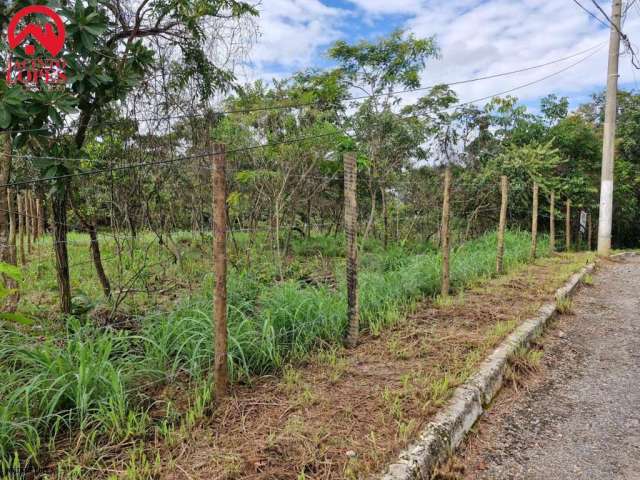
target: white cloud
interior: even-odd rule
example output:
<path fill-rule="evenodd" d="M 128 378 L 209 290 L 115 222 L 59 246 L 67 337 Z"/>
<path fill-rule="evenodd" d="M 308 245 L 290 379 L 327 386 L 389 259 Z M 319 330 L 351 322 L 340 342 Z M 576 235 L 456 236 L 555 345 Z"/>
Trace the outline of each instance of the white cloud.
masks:
<path fill-rule="evenodd" d="M 248 77 L 269 79 L 282 76 L 285 69 L 288 73 L 316 65 L 320 57 L 328 45 L 344 36 L 340 29 L 342 21 L 349 12 L 326 6 L 319 0 L 266 0 L 260 7 L 260 17 L 259 21 L 260 37 L 250 55 L 252 67 Z"/>
<path fill-rule="evenodd" d="M 354 24 L 366 34 L 368 26 L 384 24 L 391 14 L 404 14 L 408 19 L 405 23 L 391 26 L 403 27 L 419 36 L 425 37 L 435 35 L 441 50 L 442 59 L 429 61 L 423 77 L 424 85 L 461 80 L 514 70 L 563 58 L 602 43 L 603 47 L 599 52 L 568 71 L 513 93 L 524 101 L 534 101 L 549 93 L 557 93 L 583 100 L 585 95 L 604 88 L 606 77 L 608 30 L 568 0 L 348 0 L 356 11 L 329 7 L 320 0 L 264 0 L 260 21 L 262 37 L 250 56 L 255 63 L 250 76 L 264 78 L 276 77 L 318 64 L 327 46 L 339 38 L 355 42 Z M 577 58 L 521 74 L 455 87 L 462 101 L 467 101 L 507 90 L 539 79 L 565 68 L 581 58 Z M 624 30 L 640 45 L 640 8 L 630 11 Z M 640 82 L 640 72 L 634 72 L 627 57 L 621 57 L 621 82 L 633 85 L 636 78 Z M 603 8 L 610 11 L 610 1 L 600 1 Z"/>
<path fill-rule="evenodd" d="M 347 0 L 351 3 L 363 10 L 371 14 L 378 15 L 391 14 L 395 14 L 399 13 L 404 14 L 409 14 L 418 13 L 421 8 L 420 1 L 414 0 Z"/>
<path fill-rule="evenodd" d="M 608 31 L 570 1 L 544 0 L 455 0 L 451 2 L 429 1 L 423 2 L 421 12 L 411 18 L 405 27 L 420 36 L 436 35 L 442 54 L 441 60 L 432 62 L 424 76 L 425 83 L 446 82 L 506 72 L 563 58 L 602 43 L 604 47 L 582 63 L 544 81 L 528 86 L 512 94 L 528 102 L 550 93 L 565 94 L 572 97 L 603 88 L 606 77 Z M 456 87 L 461 99 L 467 101 L 505 91 L 540 79 L 568 67 L 583 57 L 578 57 L 561 63 L 515 75 Z M 640 37 L 640 20 L 637 13 L 630 13 L 625 29 L 632 36 Z M 621 82 L 632 81 L 633 77 L 628 59 L 621 60 Z M 604 8 L 611 7 L 602 2 Z"/>

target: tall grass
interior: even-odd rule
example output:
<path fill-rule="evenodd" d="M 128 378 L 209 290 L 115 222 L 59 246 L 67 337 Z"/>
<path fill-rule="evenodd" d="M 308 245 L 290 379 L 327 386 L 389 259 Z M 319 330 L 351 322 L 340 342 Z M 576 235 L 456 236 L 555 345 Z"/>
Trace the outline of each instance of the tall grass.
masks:
<path fill-rule="evenodd" d="M 78 429 L 119 441 L 143 431 L 147 423 L 146 402 L 134 392 L 147 381 L 169 382 L 187 377 L 199 382 L 206 379 L 213 359 L 211 314 L 213 279 L 208 275 L 204 280 L 201 294 L 186 300 L 170 313 L 155 313 L 144 318 L 138 335 L 118 333 L 71 321 L 63 338 L 36 341 L 10 330 L 0 330 L 0 468 L 9 466 L 17 452 L 25 461 L 36 461 L 44 446 L 42 441 L 54 441 L 60 432 Z M 252 376 L 276 372 L 290 362 L 302 361 L 313 349 L 340 343 L 347 324 L 344 277 L 339 277 L 338 286 L 310 286 L 292 280 L 268 284 L 255 273 L 231 271 L 229 282 L 229 363 L 234 381 L 249 381 Z M 364 328 L 377 332 L 397 319 L 404 307 L 422 297 L 437 295 L 440 289 L 441 256 L 433 250 L 411 256 L 391 248 L 388 254 L 371 261 L 360 275 L 359 284 L 361 320 Z M 459 247 L 452 252 L 451 275 L 453 288 L 461 288 L 495 274 L 496 234 L 490 234 Z M 506 236 L 505 269 L 527 261 L 530 247 L 530 235 L 520 232 L 508 232 Z M 539 250 L 544 253 L 549 249 L 544 239 Z"/>
<path fill-rule="evenodd" d="M 344 278 L 340 280 L 338 288 L 311 287 L 292 281 L 271 285 L 262 285 L 248 274 L 238 275 L 232 274 L 229 281 L 229 349 L 230 367 L 236 380 L 276 371 L 288 362 L 300 360 L 317 346 L 341 343 L 347 321 L 346 314 Z M 147 368 L 172 378 L 183 372 L 197 376 L 207 371 L 212 361 L 211 302 L 210 298 L 190 299 L 169 315 L 160 314 L 149 317 L 141 336 L 148 340 L 142 360 L 147 362 Z M 382 268 L 362 272 L 359 277 L 359 289 L 361 320 L 364 328 L 378 332 L 381 328 L 397 319 L 401 309 L 408 304 L 424 296 L 436 296 L 440 290 L 441 256 L 436 252 L 429 253 L 381 262 Z M 495 255 L 497 239 L 495 234 L 489 234 L 479 239 L 467 243 L 452 251 L 451 270 L 453 288 L 462 288 L 470 284 L 495 275 Z M 509 269 L 528 260 L 530 248 L 530 235 L 520 232 L 508 232 L 505 241 L 505 268 Z M 549 249 L 544 239 L 539 249 L 543 254 Z"/>
<path fill-rule="evenodd" d="M 42 436 L 55 438 L 60 432 L 75 428 L 82 430 L 97 430 L 110 435 L 117 431 L 125 431 L 130 421 L 130 413 L 134 407 L 126 389 L 135 375 L 135 365 L 130 361 L 131 355 L 132 339 L 126 334 L 98 330 L 89 326 L 81 326 L 76 322 L 71 322 L 64 339 L 34 341 L 15 332 L 3 331 L 0 346 L 0 359 L 2 363 L 0 370 L 0 470 L 8 467 L 15 453 L 19 452 L 28 459 L 36 459 L 40 449 Z"/>

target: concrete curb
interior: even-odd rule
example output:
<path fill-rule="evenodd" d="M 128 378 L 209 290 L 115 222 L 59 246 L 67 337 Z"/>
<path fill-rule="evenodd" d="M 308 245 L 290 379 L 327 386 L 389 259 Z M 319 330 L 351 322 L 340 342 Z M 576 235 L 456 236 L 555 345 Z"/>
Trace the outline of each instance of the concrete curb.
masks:
<path fill-rule="evenodd" d="M 426 428 L 415 443 L 400 454 L 398 459 L 392 464 L 382 476 L 381 480 L 403 480 L 430 479 L 435 468 L 455 450 L 501 388 L 510 357 L 522 346 L 529 346 L 534 339 L 539 336 L 557 310 L 557 301 L 570 296 L 574 293 L 584 276 L 593 272 L 596 264 L 590 264 L 571 277 L 564 286 L 556 291 L 556 302 L 546 304 L 541 307 L 536 316 L 522 323 L 481 365 L 476 373 L 463 385 L 457 388 L 448 404 Z"/>

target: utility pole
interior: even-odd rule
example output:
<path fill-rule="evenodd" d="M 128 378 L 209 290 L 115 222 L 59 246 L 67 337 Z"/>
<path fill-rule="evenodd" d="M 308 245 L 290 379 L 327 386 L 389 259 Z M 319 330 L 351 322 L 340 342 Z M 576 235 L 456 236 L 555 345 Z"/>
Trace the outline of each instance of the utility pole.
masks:
<path fill-rule="evenodd" d="M 617 106 L 619 55 L 620 51 L 620 37 L 622 6 L 622 0 L 614 0 L 612 8 L 612 20 L 613 24 L 611 28 L 610 39 L 605 116 L 602 171 L 598 242 L 598 255 L 605 256 L 610 255 L 613 217 L 614 162 Z"/>

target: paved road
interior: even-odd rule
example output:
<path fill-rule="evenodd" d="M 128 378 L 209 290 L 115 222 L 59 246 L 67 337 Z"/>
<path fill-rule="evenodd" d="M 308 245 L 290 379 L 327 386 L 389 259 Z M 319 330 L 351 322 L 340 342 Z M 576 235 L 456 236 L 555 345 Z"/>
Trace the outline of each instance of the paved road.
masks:
<path fill-rule="evenodd" d="M 468 479 L 492 479 L 562 480 L 577 479 L 602 480 L 617 479 L 640 480 L 640 256 L 605 266 L 595 275 L 594 285 L 581 290 L 574 301 L 574 315 L 562 317 L 545 343 L 545 356 L 542 376 L 533 382 L 528 391 L 516 395 L 507 393 L 481 423 L 478 435 L 462 453 L 466 457 L 464 477 Z"/>

